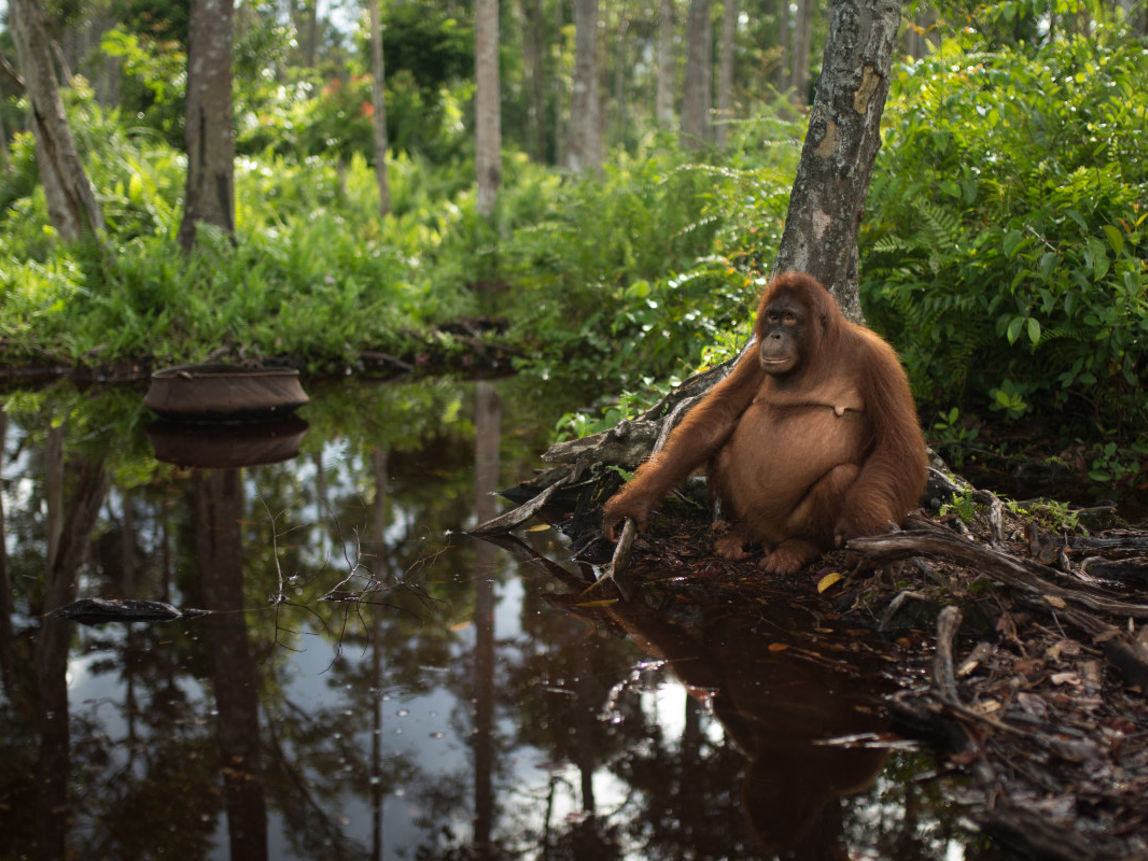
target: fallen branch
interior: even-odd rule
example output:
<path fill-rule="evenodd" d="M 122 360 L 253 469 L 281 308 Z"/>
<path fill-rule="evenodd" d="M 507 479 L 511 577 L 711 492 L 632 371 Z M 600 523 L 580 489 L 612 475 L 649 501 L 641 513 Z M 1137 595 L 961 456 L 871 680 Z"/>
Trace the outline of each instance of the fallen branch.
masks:
<path fill-rule="evenodd" d="M 989 548 L 940 529 L 915 529 L 903 532 L 853 539 L 847 543 L 848 549 L 860 552 L 879 564 L 916 556 L 926 556 L 950 560 L 971 568 L 1022 592 L 1041 597 L 1052 607 L 1058 607 L 1057 598 L 1061 602 L 1070 601 L 1090 609 L 1115 615 L 1148 618 L 1148 605 L 1126 602 L 1103 595 L 1082 586 L 1067 587 L 1052 583 L 1051 579 L 1065 576 L 1056 570 L 1002 551 Z"/>

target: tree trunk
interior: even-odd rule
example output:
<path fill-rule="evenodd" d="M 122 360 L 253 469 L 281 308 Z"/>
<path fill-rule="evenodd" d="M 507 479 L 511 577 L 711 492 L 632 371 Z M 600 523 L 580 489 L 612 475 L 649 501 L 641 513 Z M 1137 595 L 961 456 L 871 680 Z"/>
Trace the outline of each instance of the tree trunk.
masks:
<path fill-rule="evenodd" d="M 384 93 L 385 73 L 379 4 L 380 0 L 368 0 L 371 36 L 372 96 L 375 166 L 379 197 L 378 205 L 380 216 L 386 217 L 391 211 L 387 156 L 388 145 L 385 97 Z"/>
<path fill-rule="evenodd" d="M 674 83 L 675 79 L 673 56 L 673 0 L 660 0 L 659 9 L 656 50 L 657 64 L 657 78 L 655 104 L 655 117 L 657 125 L 668 128 L 673 125 L 673 109 L 675 89 Z"/>
<path fill-rule="evenodd" d="M 208 223 L 233 236 L 235 231 L 233 170 L 234 152 L 231 75 L 233 0 L 192 0 L 189 29 L 187 96 L 185 139 L 188 162 L 183 216 L 179 230 L 179 241 L 185 251 L 194 247 L 198 222 Z"/>
<path fill-rule="evenodd" d="M 575 0 L 575 64 L 569 123 L 568 166 L 577 173 L 596 169 L 601 165 L 602 153 L 599 113 L 597 51 L 598 0 Z"/>
<path fill-rule="evenodd" d="M 476 142 L 477 212 L 483 216 L 490 216 L 494 211 L 501 179 L 501 154 L 499 60 L 499 31 L 498 0 L 477 0 L 475 8 L 476 104 Z"/>
<path fill-rule="evenodd" d="M 718 122 L 715 129 L 715 142 L 718 148 L 724 148 L 726 144 L 728 125 L 732 117 L 732 91 L 733 59 L 739 11 L 738 0 L 725 0 L 723 10 L 717 108 Z"/>
<path fill-rule="evenodd" d="M 104 226 L 102 212 L 85 171 L 69 127 L 54 72 L 49 41 L 45 29 L 43 14 L 38 0 L 11 0 L 9 22 L 29 103 L 30 126 L 34 136 L 38 167 L 51 223 L 62 239 L 69 241 L 102 233 Z"/>
<path fill-rule="evenodd" d="M 687 25 L 687 56 L 681 116 L 681 140 L 684 147 L 696 149 L 706 145 L 711 139 L 710 121 L 712 78 L 712 24 L 710 14 L 711 0 L 691 0 Z"/>
<path fill-rule="evenodd" d="M 856 321 L 862 318 L 858 297 L 858 258 L 857 235 L 874 163 L 880 144 L 880 121 L 889 85 L 889 77 L 901 9 L 900 0 L 833 0 L 828 37 L 820 77 L 787 214 L 786 222 L 773 273 L 803 271 L 819 279 L 834 295 L 846 316 Z"/>
<path fill-rule="evenodd" d="M 798 0 L 793 32 L 792 68 L 791 81 L 793 89 L 792 102 L 796 107 L 804 107 L 808 102 L 808 93 L 810 78 L 810 57 L 813 17 L 817 9 L 816 0 Z"/>
<path fill-rule="evenodd" d="M 546 161 L 546 135 L 545 82 L 543 9 L 541 0 L 523 0 L 524 29 L 523 38 L 523 62 L 529 97 L 529 111 L 527 125 L 527 146 L 531 157 L 535 162 L 542 163 Z"/>
<path fill-rule="evenodd" d="M 788 0 L 776 0 L 777 22 L 778 63 L 775 72 L 775 78 L 778 91 L 784 93 L 790 86 L 790 75 L 792 47 L 791 28 L 791 14 Z"/>
<path fill-rule="evenodd" d="M 626 105 L 626 75 L 628 71 L 628 64 L 626 47 L 630 20 L 620 11 L 613 41 L 614 53 L 614 77 L 615 129 L 612 139 L 624 148 L 626 143 L 627 110 Z M 609 43 L 603 52 L 604 56 L 608 55 Z"/>

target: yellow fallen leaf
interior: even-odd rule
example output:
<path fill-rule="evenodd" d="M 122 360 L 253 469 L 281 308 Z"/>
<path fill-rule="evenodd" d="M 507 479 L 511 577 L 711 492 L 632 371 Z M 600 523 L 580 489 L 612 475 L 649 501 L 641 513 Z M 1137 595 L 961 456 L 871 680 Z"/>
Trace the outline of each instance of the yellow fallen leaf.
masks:
<path fill-rule="evenodd" d="M 778 652 L 787 650 L 790 646 L 788 644 L 779 642 L 773 642 L 768 647 L 768 651 L 773 652 Z"/>
<path fill-rule="evenodd" d="M 824 592 L 836 583 L 843 579 L 843 575 L 838 572 L 833 572 L 824 576 L 819 582 L 817 586 L 818 593 L 822 593 Z"/>
<path fill-rule="evenodd" d="M 551 526 L 548 524 L 537 524 L 530 527 L 526 530 L 528 533 L 532 533 L 546 531 L 550 530 Z"/>
<path fill-rule="evenodd" d="M 1065 601 L 1058 596 L 1050 595 L 1047 594 L 1042 596 L 1045 601 L 1052 606 L 1059 609 L 1063 609 L 1067 606 Z"/>

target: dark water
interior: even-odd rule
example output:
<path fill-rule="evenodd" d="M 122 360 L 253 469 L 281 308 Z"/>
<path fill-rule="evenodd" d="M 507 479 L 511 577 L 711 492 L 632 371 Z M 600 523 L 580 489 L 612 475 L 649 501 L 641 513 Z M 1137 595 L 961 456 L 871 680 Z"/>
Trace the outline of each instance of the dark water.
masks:
<path fill-rule="evenodd" d="M 543 403 L 527 384 L 426 383 L 313 390 L 303 426 L 285 427 L 271 440 L 149 435 L 138 391 L 78 393 L 66 388 L 8 394 L 3 449 L 3 603 L 0 607 L 0 858 L 377 858 L 676 859 L 785 857 L 910 859 L 982 857 L 918 752 L 823 741 L 883 731 L 871 697 L 882 689 L 879 669 L 848 672 L 777 646 L 815 622 L 774 609 L 711 613 L 639 603 L 602 608 L 574 582 L 458 533 L 500 508 L 490 491 L 529 476 L 562 404 Z M 88 626 L 45 612 L 88 596 L 156 600 L 211 613 L 169 622 Z M 190 468 L 157 461 L 156 448 L 211 462 L 289 458 L 265 465 Z M 525 532 L 531 546 L 562 562 L 562 542 L 553 531 Z"/>

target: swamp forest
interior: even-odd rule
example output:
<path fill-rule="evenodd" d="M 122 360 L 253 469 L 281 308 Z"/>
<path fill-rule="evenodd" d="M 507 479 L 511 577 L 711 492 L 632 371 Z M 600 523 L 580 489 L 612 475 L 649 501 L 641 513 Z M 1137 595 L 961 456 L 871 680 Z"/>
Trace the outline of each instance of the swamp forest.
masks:
<path fill-rule="evenodd" d="M 870 859 L 970 861 L 1148 859 L 1148 437 L 1148 8 L 1143 0 L 380 0 L 0 1 L 0 859 Z M 806 270 L 898 353 L 930 452 L 927 489 L 896 531 L 848 538 L 793 575 L 715 554 L 710 493 L 697 475 L 656 508 L 644 534 L 614 543 L 602 536 L 602 506 L 750 341 L 758 298 L 777 273 Z M 297 375 L 307 394 L 280 412 L 190 422 L 154 409 L 155 371 L 190 380 L 200 367 Z"/>

